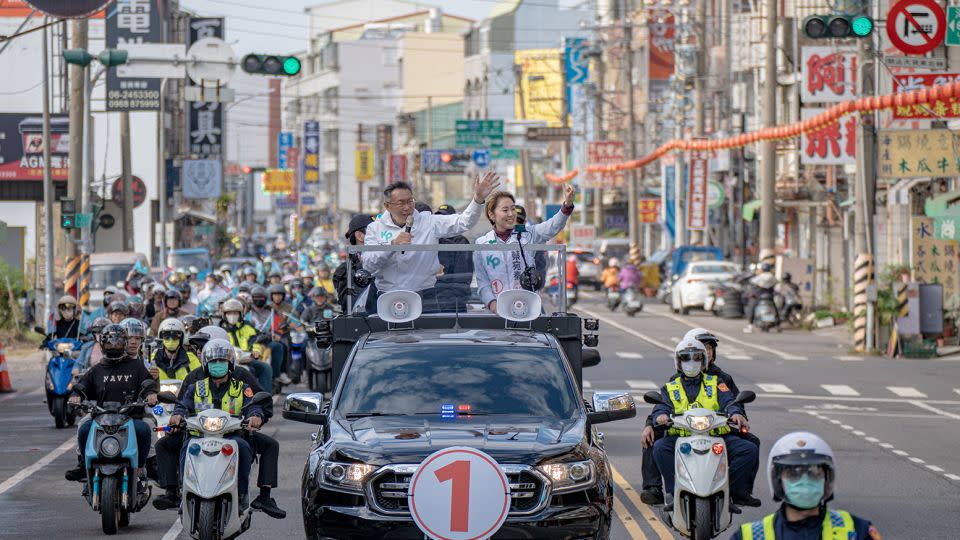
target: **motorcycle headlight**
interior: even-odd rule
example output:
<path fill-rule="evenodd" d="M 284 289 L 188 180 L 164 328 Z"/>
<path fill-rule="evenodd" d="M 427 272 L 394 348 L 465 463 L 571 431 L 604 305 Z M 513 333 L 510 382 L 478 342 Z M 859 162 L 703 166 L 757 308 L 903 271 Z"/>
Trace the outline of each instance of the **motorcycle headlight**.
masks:
<path fill-rule="evenodd" d="M 362 493 L 363 489 L 363 480 L 377 469 L 374 465 L 355 463 L 344 463 L 323 461 L 320 465 L 322 471 L 321 476 L 321 482 L 330 486 L 355 492 Z"/>
<path fill-rule="evenodd" d="M 595 476 L 595 467 L 593 461 L 587 460 L 585 461 L 567 462 L 544 464 L 536 468 L 550 480 L 553 494 L 561 493 L 581 489 L 590 485 L 594 482 Z"/>
<path fill-rule="evenodd" d="M 689 427 L 694 430 L 699 431 L 704 431 L 708 430 L 710 426 L 713 422 L 714 418 L 713 416 L 689 416 L 687 422 Z"/>
<path fill-rule="evenodd" d="M 222 430 L 225 425 L 227 418 L 225 417 L 206 417 L 201 422 L 201 426 L 205 431 L 212 432 L 216 432 Z"/>
<path fill-rule="evenodd" d="M 56 350 L 59 354 L 64 355 L 72 351 L 73 347 L 70 343 L 63 342 L 56 345 Z"/>
<path fill-rule="evenodd" d="M 102 457 L 113 458 L 119 455 L 121 447 L 119 441 L 114 437 L 106 437 L 101 440 L 99 448 L 99 452 Z"/>

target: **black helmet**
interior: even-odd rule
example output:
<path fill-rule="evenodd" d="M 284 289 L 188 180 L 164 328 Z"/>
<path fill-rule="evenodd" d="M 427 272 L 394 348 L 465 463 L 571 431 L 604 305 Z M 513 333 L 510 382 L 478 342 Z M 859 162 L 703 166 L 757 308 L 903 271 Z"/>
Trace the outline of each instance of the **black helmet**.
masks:
<path fill-rule="evenodd" d="M 262 307 L 265 305 L 267 297 L 267 290 L 262 286 L 258 285 L 251 288 L 250 294 L 252 299 L 252 303 L 257 307 Z"/>
<path fill-rule="evenodd" d="M 176 286 L 177 290 L 182 294 L 184 293 L 188 293 L 192 292 L 191 287 L 189 281 L 185 280 L 180 282 Z"/>
<path fill-rule="evenodd" d="M 770 263 L 762 263 L 760 266 L 761 271 L 764 272 L 772 272 L 774 269 L 774 265 Z"/>
<path fill-rule="evenodd" d="M 787 272 L 785 273 L 784 273 L 782 278 L 784 282 L 790 282 L 792 281 L 792 277 L 791 273 Z"/>
<path fill-rule="evenodd" d="M 91 324 L 89 328 L 90 332 L 97 336 L 99 336 L 105 327 L 110 325 L 111 323 L 109 319 L 105 317 L 97 317 Z"/>
<path fill-rule="evenodd" d="M 282 294 L 286 297 L 286 290 L 283 285 L 279 284 L 275 284 L 268 287 L 268 292 L 271 297 L 275 294 Z"/>
<path fill-rule="evenodd" d="M 219 361 L 224 360 L 228 362 L 228 373 L 232 373 L 236 364 L 236 351 L 229 341 L 223 339 L 215 338 L 207 342 L 203 347 L 201 354 L 201 361 L 205 372 L 209 377 L 208 364 L 213 361 Z"/>
<path fill-rule="evenodd" d="M 115 312 L 121 312 L 125 317 L 128 313 L 128 308 L 127 304 L 123 301 L 119 300 L 114 300 L 116 301 L 111 302 L 107 310 L 108 314 L 111 314 Z"/>
<path fill-rule="evenodd" d="M 247 292 L 247 293 L 251 292 L 252 288 L 253 288 L 250 283 L 245 281 L 246 282 L 242 282 L 237 286 L 238 292 Z"/>
<path fill-rule="evenodd" d="M 118 324 L 109 324 L 102 330 L 100 338 L 100 344 L 104 357 L 104 362 L 108 365 L 116 365 L 124 357 L 128 335 L 126 329 L 122 326 Z"/>

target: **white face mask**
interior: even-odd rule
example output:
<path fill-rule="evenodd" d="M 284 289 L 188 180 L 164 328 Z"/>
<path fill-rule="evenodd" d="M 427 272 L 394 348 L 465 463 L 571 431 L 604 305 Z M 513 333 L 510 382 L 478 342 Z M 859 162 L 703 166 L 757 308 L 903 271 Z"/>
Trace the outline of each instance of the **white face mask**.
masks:
<path fill-rule="evenodd" d="M 681 361 L 681 370 L 685 376 L 692 378 L 698 376 L 701 372 L 702 368 L 702 364 L 697 361 Z"/>
<path fill-rule="evenodd" d="M 235 313 L 229 313 L 224 316 L 229 324 L 235 324 L 238 322 L 239 318 L 239 314 Z"/>

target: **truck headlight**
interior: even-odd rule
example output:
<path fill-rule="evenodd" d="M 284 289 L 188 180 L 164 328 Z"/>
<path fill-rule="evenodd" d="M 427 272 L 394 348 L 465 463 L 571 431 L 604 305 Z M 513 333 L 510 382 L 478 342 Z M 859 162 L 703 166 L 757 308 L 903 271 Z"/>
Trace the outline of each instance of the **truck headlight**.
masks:
<path fill-rule="evenodd" d="M 355 463 L 345 463 L 322 461 L 320 465 L 321 473 L 320 477 L 322 483 L 332 487 L 359 493 L 363 492 L 363 480 L 377 469 L 374 465 Z"/>
<path fill-rule="evenodd" d="M 556 494 L 581 489 L 590 485 L 595 481 L 595 467 L 592 461 L 586 459 L 585 461 L 567 462 L 543 464 L 536 468 L 550 480 L 552 488 L 552 493 Z"/>

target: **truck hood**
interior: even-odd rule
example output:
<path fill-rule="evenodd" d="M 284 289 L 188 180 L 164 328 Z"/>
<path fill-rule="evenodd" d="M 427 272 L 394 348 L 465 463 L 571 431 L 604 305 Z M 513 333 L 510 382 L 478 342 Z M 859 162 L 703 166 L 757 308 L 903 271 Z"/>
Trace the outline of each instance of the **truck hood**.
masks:
<path fill-rule="evenodd" d="M 569 419 L 547 419 L 512 416 L 500 416 L 461 418 L 454 421 L 442 421 L 436 418 L 399 416 L 395 417 L 369 417 L 351 421 L 343 420 L 331 423 L 331 438 L 325 452 L 329 459 L 339 460 L 346 459 L 377 465 L 408 463 L 418 463 L 437 450 L 454 446 L 466 446 L 484 451 L 499 462 L 534 465 L 547 458 L 573 451 L 580 447 L 583 454 L 588 453 L 585 438 L 585 422 L 582 417 Z"/>

